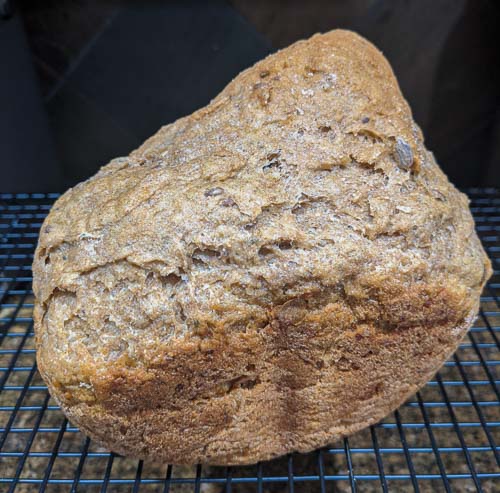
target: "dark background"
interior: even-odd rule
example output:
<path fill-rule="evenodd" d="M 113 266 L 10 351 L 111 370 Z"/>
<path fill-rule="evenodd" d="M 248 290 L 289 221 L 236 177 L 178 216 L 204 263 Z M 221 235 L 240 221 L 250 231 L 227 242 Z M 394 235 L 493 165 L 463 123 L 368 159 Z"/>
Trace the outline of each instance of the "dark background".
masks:
<path fill-rule="evenodd" d="M 127 154 L 160 127 L 208 103 L 236 74 L 267 54 L 315 32 L 341 27 L 355 30 L 376 44 L 389 59 L 418 122 L 443 169 L 458 186 L 500 186 L 500 0 L 338 0 L 322 1 L 248 0 L 166 1 L 72 0 L 16 1 L 9 6 L 0 0 L 0 153 L 1 159 L 0 192 L 60 191 L 91 175 L 111 158 Z"/>

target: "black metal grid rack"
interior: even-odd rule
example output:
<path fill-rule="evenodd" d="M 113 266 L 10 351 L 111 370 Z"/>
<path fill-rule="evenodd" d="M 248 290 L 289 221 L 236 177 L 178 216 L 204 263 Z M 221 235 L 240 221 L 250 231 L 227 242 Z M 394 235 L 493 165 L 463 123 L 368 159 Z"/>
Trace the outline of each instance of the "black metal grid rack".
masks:
<path fill-rule="evenodd" d="M 340 442 L 311 454 L 297 454 L 254 466 L 226 468 L 194 466 L 188 467 L 149 464 L 120 457 L 94 444 L 69 423 L 51 398 L 37 371 L 35 360 L 32 317 L 31 262 L 40 226 L 57 194 L 0 194 L 0 491 L 181 492 L 253 491 L 257 492 L 398 491 L 500 491 L 500 404 L 498 372 L 500 365 L 500 191 L 495 189 L 470 189 L 471 206 L 481 238 L 493 262 L 495 273 L 484 292 L 478 319 L 459 349 L 430 382 L 398 410 L 376 425 Z"/>

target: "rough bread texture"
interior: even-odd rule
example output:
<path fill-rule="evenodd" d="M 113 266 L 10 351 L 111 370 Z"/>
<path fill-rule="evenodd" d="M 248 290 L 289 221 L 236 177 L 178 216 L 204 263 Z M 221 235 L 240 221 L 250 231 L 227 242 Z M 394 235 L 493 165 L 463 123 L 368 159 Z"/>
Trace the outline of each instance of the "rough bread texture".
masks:
<path fill-rule="evenodd" d="M 163 128 L 128 157 L 115 159 L 87 181 L 66 192 L 54 205 L 42 228 L 34 262 L 35 318 L 39 368 L 53 395 L 71 421 L 98 442 L 121 454 L 176 463 L 244 464 L 295 451 L 308 451 L 380 420 L 426 382 L 455 349 L 477 313 L 480 292 L 492 269 L 475 233 L 467 198 L 450 184 L 427 149 L 386 59 L 369 42 L 350 32 L 334 31 L 297 43 L 269 57 L 239 75 L 208 106 Z"/>

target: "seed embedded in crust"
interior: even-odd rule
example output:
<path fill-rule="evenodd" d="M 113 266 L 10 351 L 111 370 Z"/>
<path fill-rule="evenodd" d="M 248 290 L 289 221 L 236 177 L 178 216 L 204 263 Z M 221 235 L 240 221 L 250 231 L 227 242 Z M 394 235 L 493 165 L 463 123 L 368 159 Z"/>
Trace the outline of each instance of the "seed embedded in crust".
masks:
<path fill-rule="evenodd" d="M 236 203 L 233 199 L 229 197 L 221 201 L 221 205 L 224 207 L 231 207 L 235 205 L 236 205 Z"/>
<path fill-rule="evenodd" d="M 205 191 L 204 194 L 207 197 L 212 197 L 220 195 L 224 193 L 224 189 L 220 187 L 215 187 Z"/>
<path fill-rule="evenodd" d="M 398 161 L 398 166 L 403 169 L 407 170 L 411 168 L 414 159 L 412 150 L 410 146 L 404 139 L 400 137 L 396 137 L 395 153 Z"/>

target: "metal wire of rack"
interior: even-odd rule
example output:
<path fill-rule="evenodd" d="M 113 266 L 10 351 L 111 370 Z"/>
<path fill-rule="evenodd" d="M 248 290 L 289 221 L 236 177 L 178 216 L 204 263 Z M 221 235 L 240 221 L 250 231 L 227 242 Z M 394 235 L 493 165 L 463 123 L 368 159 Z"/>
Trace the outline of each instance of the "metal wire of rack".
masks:
<path fill-rule="evenodd" d="M 468 189 L 479 235 L 492 260 L 495 272 L 483 294 L 479 316 L 459 349 L 430 382 L 398 410 L 378 424 L 340 442 L 310 454 L 297 454 L 254 466 L 229 468 L 197 466 L 190 467 L 150 464 L 121 457 L 97 446 L 69 423 L 50 396 L 36 369 L 32 315 L 31 263 L 40 225 L 58 194 L 0 194 L 0 491 L 13 492 L 49 491 L 142 492 L 235 492 L 418 491 L 498 491 L 500 487 L 500 403 L 498 370 L 500 366 L 500 191 L 495 189 Z"/>

